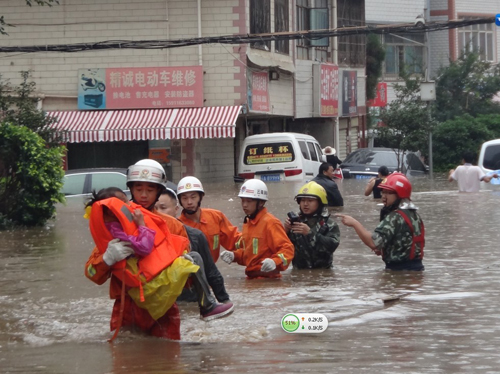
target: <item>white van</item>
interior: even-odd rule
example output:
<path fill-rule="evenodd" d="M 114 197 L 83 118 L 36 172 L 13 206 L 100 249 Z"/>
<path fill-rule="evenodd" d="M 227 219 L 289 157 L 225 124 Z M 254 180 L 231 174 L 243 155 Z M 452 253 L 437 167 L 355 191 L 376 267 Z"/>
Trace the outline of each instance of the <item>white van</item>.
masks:
<path fill-rule="evenodd" d="M 494 140 L 488 141 L 482 144 L 478 161 L 478 165 L 486 174 L 492 171 L 499 170 L 500 168 L 500 139 L 496 139 Z"/>
<path fill-rule="evenodd" d="M 238 166 L 238 177 L 245 179 L 257 178 L 267 182 L 275 181 L 277 182 L 282 181 L 303 180 L 307 178 L 313 178 L 317 173 L 324 157 L 320 146 L 318 142 L 314 137 L 303 134 L 282 132 L 284 133 L 271 133 L 248 136 L 244 141 L 240 154 Z"/>

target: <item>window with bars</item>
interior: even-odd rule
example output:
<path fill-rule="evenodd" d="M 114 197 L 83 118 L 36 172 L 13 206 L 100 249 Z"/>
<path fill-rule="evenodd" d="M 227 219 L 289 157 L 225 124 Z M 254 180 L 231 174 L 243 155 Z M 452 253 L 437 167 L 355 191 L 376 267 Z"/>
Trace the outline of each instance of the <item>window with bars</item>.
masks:
<path fill-rule="evenodd" d="M 338 38 L 338 59 L 339 65 L 350 66 L 364 66 L 366 62 L 366 35 L 353 35 Z M 337 18 L 338 28 L 357 26 L 365 26 L 365 0 L 350 0 L 348 1 L 337 1 Z"/>
<path fill-rule="evenodd" d="M 288 0 L 275 0 L 274 5 L 275 31 L 276 32 L 285 32 L 289 31 L 289 4 Z M 275 51 L 279 53 L 289 54 L 289 40 L 279 40 L 275 42 Z"/>
<path fill-rule="evenodd" d="M 270 0 L 250 0 L 250 33 L 252 34 L 271 33 L 270 10 Z M 251 44 L 251 47 L 256 48 L 263 49 L 269 51 L 271 45 L 270 41 L 259 41 Z"/>
<path fill-rule="evenodd" d="M 411 74 L 423 74 L 424 64 L 425 50 L 424 48 L 425 38 L 424 34 L 390 34 L 388 35 L 384 35 L 384 42 L 386 51 L 385 66 L 385 73 L 388 75 L 398 75 L 403 67 Z"/>
<path fill-rule="evenodd" d="M 458 40 L 460 51 L 464 52 L 469 51 L 479 53 L 482 60 L 494 62 L 495 58 L 495 54 L 493 24 L 488 24 L 471 25 L 458 29 Z"/>
<path fill-rule="evenodd" d="M 297 26 L 297 31 L 329 29 L 329 15 L 328 0 L 301 0 L 296 0 Z M 313 59 L 313 52 L 312 48 L 314 46 L 315 58 L 322 61 L 326 61 L 328 55 L 329 37 L 313 40 L 305 39 L 297 39 L 297 58 L 302 59 Z"/>

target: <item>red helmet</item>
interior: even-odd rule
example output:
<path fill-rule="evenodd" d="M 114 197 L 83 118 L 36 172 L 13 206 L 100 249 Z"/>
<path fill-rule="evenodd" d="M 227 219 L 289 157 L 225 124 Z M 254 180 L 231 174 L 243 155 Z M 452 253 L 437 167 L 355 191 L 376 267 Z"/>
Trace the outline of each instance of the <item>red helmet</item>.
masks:
<path fill-rule="evenodd" d="M 384 183 L 379 184 L 379 188 L 395 192 L 401 200 L 402 199 L 406 198 L 410 199 L 412 188 L 411 184 L 406 176 L 402 173 L 394 172 L 387 177 Z"/>

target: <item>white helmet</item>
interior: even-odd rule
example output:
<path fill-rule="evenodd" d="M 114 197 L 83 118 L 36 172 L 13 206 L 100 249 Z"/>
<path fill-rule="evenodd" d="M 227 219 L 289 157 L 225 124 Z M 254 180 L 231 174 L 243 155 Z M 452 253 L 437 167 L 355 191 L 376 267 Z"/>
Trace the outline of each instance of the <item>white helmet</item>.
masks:
<path fill-rule="evenodd" d="M 241 187 L 238 197 L 242 198 L 246 198 L 257 199 L 267 201 L 268 199 L 268 190 L 266 184 L 262 181 L 258 179 L 250 179 L 244 183 Z"/>
<path fill-rule="evenodd" d="M 154 160 L 148 159 L 143 159 L 130 166 L 127 171 L 127 187 L 131 187 L 132 182 L 146 182 L 158 184 L 165 188 L 167 180 L 165 172 L 161 164 Z"/>
<path fill-rule="evenodd" d="M 203 185 L 198 178 L 192 176 L 188 176 L 183 178 L 179 181 L 177 188 L 177 195 L 181 195 L 182 193 L 191 192 L 197 192 L 195 191 L 201 192 L 203 195 L 204 193 Z"/>

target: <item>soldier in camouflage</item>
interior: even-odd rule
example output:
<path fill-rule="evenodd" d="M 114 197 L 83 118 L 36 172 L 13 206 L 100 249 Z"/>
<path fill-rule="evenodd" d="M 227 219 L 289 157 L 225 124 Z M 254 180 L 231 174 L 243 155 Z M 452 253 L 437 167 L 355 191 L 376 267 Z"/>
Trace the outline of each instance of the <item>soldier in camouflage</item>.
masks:
<path fill-rule="evenodd" d="M 312 181 L 301 187 L 295 198 L 300 207 L 300 213 L 297 215 L 292 212 L 289 213 L 284 225 L 286 233 L 294 245 L 295 251 L 295 255 L 292 263 L 294 268 L 298 269 L 331 268 L 333 263 L 333 254 L 339 245 L 340 237 L 340 231 L 338 225 L 330 216 L 326 207 L 328 202 L 325 189 L 320 185 Z"/>
<path fill-rule="evenodd" d="M 382 200 L 384 207 L 381 212 L 381 221 L 373 233 L 365 229 L 360 222 L 349 216 L 339 214 L 344 225 L 354 228 L 360 239 L 378 255 L 381 255 L 387 270 L 425 270 L 422 261 L 424 253 L 425 236 L 424 223 L 416 211 L 417 209 L 410 199 L 412 186 L 406 177 L 400 173 L 393 173 L 387 177 L 386 183 L 382 183 L 378 186 L 382 191 Z"/>

